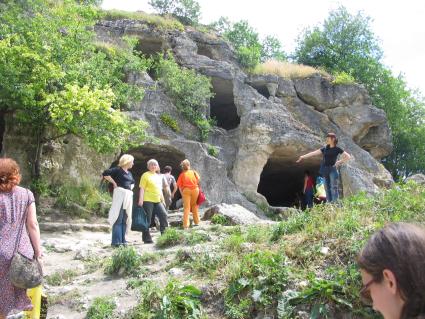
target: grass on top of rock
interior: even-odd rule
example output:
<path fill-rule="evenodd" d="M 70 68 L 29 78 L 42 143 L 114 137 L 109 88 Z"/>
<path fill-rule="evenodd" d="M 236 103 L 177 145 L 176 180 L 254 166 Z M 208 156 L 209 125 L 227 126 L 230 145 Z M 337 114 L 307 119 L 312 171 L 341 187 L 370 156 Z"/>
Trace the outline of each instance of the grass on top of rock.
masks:
<path fill-rule="evenodd" d="M 349 74 L 345 72 L 337 72 L 333 77 L 332 84 L 337 85 L 344 85 L 355 84 L 356 82 L 354 77 Z"/>
<path fill-rule="evenodd" d="M 166 229 L 163 235 L 159 237 L 155 245 L 160 248 L 164 248 L 179 245 L 194 245 L 200 243 L 205 242 L 210 240 L 210 236 L 205 232 L 201 230 L 199 231 L 191 230 L 187 231 L 170 227 Z"/>
<path fill-rule="evenodd" d="M 176 19 L 171 16 L 162 16 L 153 14 L 149 14 L 141 11 L 135 12 L 119 10 L 112 9 L 114 10 L 103 10 L 103 19 L 108 20 L 119 20 L 126 19 L 137 20 L 145 22 L 146 24 L 154 26 L 161 30 L 179 30 L 183 32 L 184 28 L 183 24 Z"/>
<path fill-rule="evenodd" d="M 253 74 L 269 75 L 269 74 L 278 76 L 289 79 L 300 79 L 309 77 L 315 74 L 319 74 L 326 78 L 330 79 L 331 77 L 328 73 L 323 70 L 314 68 L 309 66 L 282 61 L 273 60 L 269 60 L 265 62 L 257 65 L 252 71 Z"/>

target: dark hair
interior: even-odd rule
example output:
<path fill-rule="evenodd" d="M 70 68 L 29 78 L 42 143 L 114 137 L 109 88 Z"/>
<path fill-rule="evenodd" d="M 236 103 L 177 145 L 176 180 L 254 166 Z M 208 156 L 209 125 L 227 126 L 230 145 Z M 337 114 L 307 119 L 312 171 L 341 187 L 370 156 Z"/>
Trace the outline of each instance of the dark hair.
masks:
<path fill-rule="evenodd" d="M 18 164 L 13 159 L 7 158 L 0 158 L 0 192 L 8 192 L 12 190 L 15 186 L 19 184 L 21 179 L 20 170 Z"/>
<path fill-rule="evenodd" d="M 425 229 L 413 224 L 403 223 L 391 223 L 375 233 L 369 240 L 359 255 L 357 260 L 359 267 L 371 275 L 376 282 L 381 282 L 383 279 L 383 270 L 387 269 L 394 273 L 397 282 L 397 286 L 400 294 L 405 303 L 403 307 L 400 319 L 415 318 L 425 318 Z"/>
<path fill-rule="evenodd" d="M 335 133 L 329 132 L 331 133 L 328 133 L 326 137 L 329 137 L 334 140 L 335 145 L 337 145 L 338 141 L 338 139 Z"/>
<path fill-rule="evenodd" d="M 171 173 L 172 169 L 172 167 L 170 166 L 165 166 L 163 170 L 164 173 Z"/>
<path fill-rule="evenodd" d="M 305 175 L 310 176 L 311 176 L 311 175 L 309 170 L 305 170 L 304 173 Z"/>

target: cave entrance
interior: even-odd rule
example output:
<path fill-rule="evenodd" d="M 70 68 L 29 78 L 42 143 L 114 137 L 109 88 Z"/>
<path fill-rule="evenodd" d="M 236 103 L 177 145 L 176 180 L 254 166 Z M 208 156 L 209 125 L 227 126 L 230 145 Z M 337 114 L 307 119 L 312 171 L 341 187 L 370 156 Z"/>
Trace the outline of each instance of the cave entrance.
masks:
<path fill-rule="evenodd" d="M 163 41 L 159 38 L 143 38 L 138 42 L 135 48 L 135 50 L 141 53 L 147 57 L 151 57 L 155 58 L 156 55 L 164 51 L 165 45 Z M 157 75 L 153 68 L 149 68 L 147 72 L 152 79 L 157 80 Z"/>
<path fill-rule="evenodd" d="M 318 175 L 321 160 L 320 157 L 306 160 L 300 163 L 295 163 L 298 157 L 290 154 L 285 150 L 274 152 L 264 167 L 260 177 L 260 182 L 258 186 L 257 192 L 265 196 L 270 206 L 285 207 L 303 207 L 303 196 L 302 192 L 304 183 L 304 173 L 307 169 L 315 180 Z"/>
<path fill-rule="evenodd" d="M 180 163 L 186 158 L 184 153 L 168 145 L 161 145 L 147 144 L 141 147 L 131 149 L 126 153 L 133 155 L 135 159 L 133 168 L 131 170 L 133 176 L 136 182 L 134 190 L 134 200 L 138 202 L 139 186 L 140 179 L 143 173 L 147 171 L 147 161 L 151 159 L 156 159 L 160 166 L 162 173 L 164 166 L 172 166 L 172 174 L 176 180 L 181 172 Z M 181 197 L 177 191 L 175 201 Z M 112 166 L 117 165 L 118 161 L 115 161 Z"/>
<path fill-rule="evenodd" d="M 4 113 L 0 113 L 0 154 L 2 154 L 3 148 L 3 141 L 6 125 L 4 115 Z"/>
<path fill-rule="evenodd" d="M 217 60 L 214 57 L 214 56 L 211 49 L 207 44 L 203 43 L 197 43 L 197 53 L 198 55 L 202 55 L 207 57 L 213 60 Z"/>
<path fill-rule="evenodd" d="M 237 108 L 234 102 L 233 87 L 233 81 L 214 77 L 212 79 L 212 84 L 215 95 L 211 100 L 210 107 L 210 116 L 217 121 L 217 126 L 221 127 L 227 130 L 235 129 L 239 126 L 240 122 L 240 118 L 237 112 Z"/>

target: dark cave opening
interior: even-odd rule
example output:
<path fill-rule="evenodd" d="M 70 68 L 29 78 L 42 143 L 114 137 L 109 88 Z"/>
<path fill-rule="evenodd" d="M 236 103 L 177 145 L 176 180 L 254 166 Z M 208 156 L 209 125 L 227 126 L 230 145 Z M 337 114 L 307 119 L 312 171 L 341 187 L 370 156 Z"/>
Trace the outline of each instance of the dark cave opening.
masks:
<path fill-rule="evenodd" d="M 197 53 L 198 55 L 202 55 L 214 60 L 215 59 L 212 52 L 210 47 L 207 45 L 203 43 L 197 43 Z"/>
<path fill-rule="evenodd" d="M 216 120 L 218 126 L 227 130 L 235 129 L 239 126 L 240 122 L 240 118 L 237 112 L 237 108 L 234 102 L 233 88 L 233 84 L 231 80 L 227 80 L 213 77 L 212 80 L 212 84 L 215 95 L 211 100 L 210 107 L 210 116 Z"/>
<path fill-rule="evenodd" d="M 168 165 L 172 167 L 172 174 L 176 180 L 181 172 L 180 163 L 186 158 L 185 154 L 171 146 L 164 145 L 147 144 L 141 147 L 131 149 L 126 153 L 133 155 L 135 159 L 133 168 L 131 170 L 133 176 L 136 181 L 134 191 L 134 200 L 138 201 L 140 179 L 143 173 L 147 171 L 147 161 L 151 159 L 156 159 L 160 166 L 162 172 L 164 167 Z M 178 200 L 180 196 L 179 192 L 177 192 L 174 201 Z M 118 161 L 116 161 L 111 165 L 113 166 L 117 165 Z"/>
<path fill-rule="evenodd" d="M 295 163 L 298 157 L 286 154 L 285 154 L 284 150 L 279 152 L 275 152 L 269 159 L 264 167 L 260 177 L 260 182 L 257 191 L 266 197 L 269 205 L 279 207 L 303 207 L 303 197 L 304 173 L 307 169 L 315 180 L 316 180 L 320 166 L 320 158 L 310 159 L 306 160 L 301 163 Z"/>

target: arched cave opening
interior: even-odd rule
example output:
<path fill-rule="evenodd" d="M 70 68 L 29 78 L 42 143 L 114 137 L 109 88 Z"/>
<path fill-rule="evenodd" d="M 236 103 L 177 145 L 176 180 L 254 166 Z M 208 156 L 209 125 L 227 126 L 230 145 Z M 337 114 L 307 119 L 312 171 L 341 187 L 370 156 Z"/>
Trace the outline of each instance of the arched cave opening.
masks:
<path fill-rule="evenodd" d="M 211 100 L 210 107 L 210 116 L 217 121 L 217 126 L 221 127 L 227 130 L 235 129 L 239 126 L 240 122 L 240 118 L 237 112 L 237 108 L 234 102 L 233 88 L 233 84 L 231 80 L 227 80 L 219 78 L 213 77 L 212 80 L 212 84 L 215 95 Z"/>
<path fill-rule="evenodd" d="M 255 88 L 259 94 L 260 93 L 263 96 L 268 99 L 270 96 L 269 90 L 265 84 L 263 85 L 259 85 L 251 84 L 251 86 Z"/>
<path fill-rule="evenodd" d="M 6 125 L 4 115 L 3 113 L 0 113 L 0 154 L 2 153 L 3 149 L 3 139 L 5 131 Z"/>
<path fill-rule="evenodd" d="M 214 56 L 211 49 L 207 44 L 203 43 L 197 43 L 197 53 L 198 55 L 202 55 L 214 60 L 215 60 Z"/>
<path fill-rule="evenodd" d="M 181 172 L 180 163 L 186 158 L 185 154 L 171 146 L 165 145 L 146 144 L 144 146 L 128 150 L 126 153 L 133 155 L 135 159 L 133 168 L 131 170 L 133 176 L 136 182 L 134 190 L 134 200 L 138 201 L 140 179 L 143 173 L 147 171 L 147 161 L 151 159 L 156 159 L 160 166 L 162 172 L 163 168 L 168 165 L 172 167 L 172 174 L 176 180 Z M 177 191 L 175 201 L 181 197 Z M 118 161 L 115 161 L 111 166 L 117 165 Z"/>
<path fill-rule="evenodd" d="M 260 182 L 258 186 L 257 192 L 265 196 L 269 204 L 269 205 L 279 207 L 302 207 L 303 203 L 303 199 L 304 171 L 309 170 L 315 181 L 319 171 L 321 158 L 316 158 L 305 160 L 300 163 L 296 163 L 298 156 L 291 154 L 284 150 L 273 153 L 264 167 L 260 177 Z"/>
<path fill-rule="evenodd" d="M 152 57 L 159 53 L 163 52 L 164 48 L 164 42 L 159 38 L 144 38 L 139 41 L 136 46 L 135 49 L 137 51 L 148 57 Z M 153 79 L 156 80 L 157 76 L 152 67 L 148 71 L 149 76 Z"/>

